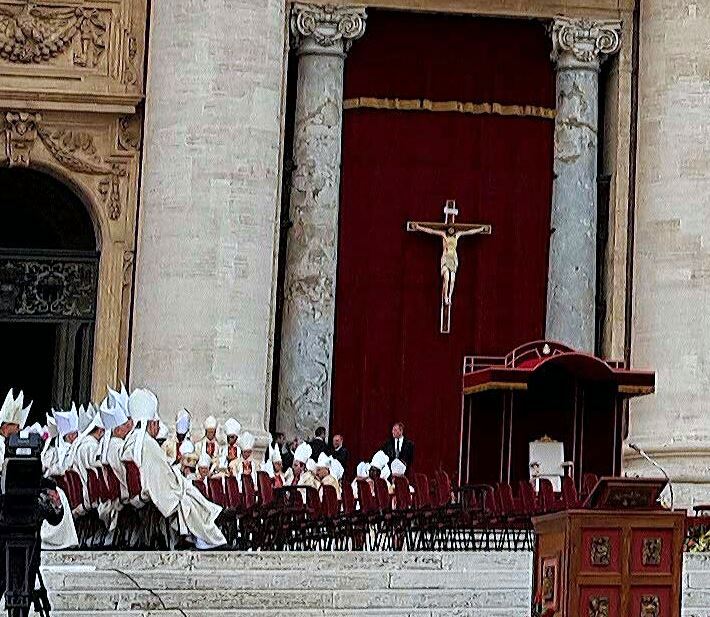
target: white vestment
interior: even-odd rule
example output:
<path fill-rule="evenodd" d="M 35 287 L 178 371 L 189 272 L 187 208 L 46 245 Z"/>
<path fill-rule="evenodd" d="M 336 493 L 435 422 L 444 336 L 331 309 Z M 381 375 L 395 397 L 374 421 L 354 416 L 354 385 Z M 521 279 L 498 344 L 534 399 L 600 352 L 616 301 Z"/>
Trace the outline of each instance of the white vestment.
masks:
<path fill-rule="evenodd" d="M 73 468 L 80 476 L 82 483 L 84 508 L 87 510 L 96 505 L 90 503 L 88 485 L 88 474 L 90 469 L 101 469 L 100 454 L 100 442 L 91 435 L 88 435 L 82 439 L 76 450 L 73 463 Z"/>
<path fill-rule="evenodd" d="M 140 471 L 143 490 L 163 516 L 167 518 L 177 514 L 177 525 L 180 535 L 190 534 L 195 537 L 197 548 L 214 548 L 226 544 L 226 539 L 214 522 L 223 508 L 206 499 L 193 484 L 167 463 L 159 445 L 150 435 L 146 435 L 143 441 Z"/>

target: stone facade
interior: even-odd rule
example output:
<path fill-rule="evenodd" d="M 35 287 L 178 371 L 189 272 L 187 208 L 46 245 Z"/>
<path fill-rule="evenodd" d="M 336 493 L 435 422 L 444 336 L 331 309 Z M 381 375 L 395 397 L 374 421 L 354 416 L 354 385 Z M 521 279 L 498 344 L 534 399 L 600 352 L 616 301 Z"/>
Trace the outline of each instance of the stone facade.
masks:
<path fill-rule="evenodd" d="M 94 223 L 101 254 L 92 382 L 92 392 L 96 400 L 105 395 L 107 385 L 115 385 L 125 377 L 127 363 L 142 120 L 138 107 L 143 97 L 143 66 L 146 13 L 145 0 L 83 0 L 69 3 L 48 0 L 33 2 L 1 1 L 0 7 L 0 165 L 27 166 L 52 174 L 70 186 L 84 202 Z"/>
<path fill-rule="evenodd" d="M 148 385 L 159 395 L 164 418 L 169 422 L 184 404 L 198 421 L 210 414 L 223 418 L 237 416 L 245 429 L 264 435 L 270 403 L 276 247 L 280 187 L 282 104 L 284 78 L 285 18 L 283 1 L 204 3 L 187 0 L 153 3 L 150 43 L 142 195 L 130 386 Z"/>

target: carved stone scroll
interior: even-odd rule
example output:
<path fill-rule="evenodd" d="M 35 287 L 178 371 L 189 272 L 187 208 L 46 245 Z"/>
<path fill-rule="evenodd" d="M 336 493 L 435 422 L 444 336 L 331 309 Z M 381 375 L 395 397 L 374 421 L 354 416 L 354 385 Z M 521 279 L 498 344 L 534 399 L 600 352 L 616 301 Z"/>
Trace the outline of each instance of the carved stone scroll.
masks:
<path fill-rule="evenodd" d="M 641 595 L 640 617 L 659 617 L 660 613 L 660 600 L 658 596 L 654 595 Z"/>

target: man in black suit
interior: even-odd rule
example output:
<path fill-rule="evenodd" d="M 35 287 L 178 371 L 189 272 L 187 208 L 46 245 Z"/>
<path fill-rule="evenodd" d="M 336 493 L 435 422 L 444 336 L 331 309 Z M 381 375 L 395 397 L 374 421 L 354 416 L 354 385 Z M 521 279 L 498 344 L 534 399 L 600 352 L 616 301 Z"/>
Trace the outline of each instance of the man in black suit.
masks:
<path fill-rule="evenodd" d="M 343 444 L 343 436 L 339 434 L 333 435 L 332 444 L 332 457 L 340 462 L 343 468 L 343 469 L 347 470 L 347 465 L 349 457 L 349 453 L 347 449 Z"/>
<path fill-rule="evenodd" d="M 398 422 L 392 426 L 392 438 L 388 439 L 381 449 L 390 458 L 390 462 L 396 458 L 403 462 L 409 470 L 414 460 L 414 443 L 404 436 L 404 423 Z"/>
<path fill-rule="evenodd" d="M 321 453 L 330 454 L 328 445 L 326 441 L 326 428 L 321 426 L 316 429 L 313 439 L 307 443 L 312 447 L 312 453 L 311 457 L 315 462 Z"/>

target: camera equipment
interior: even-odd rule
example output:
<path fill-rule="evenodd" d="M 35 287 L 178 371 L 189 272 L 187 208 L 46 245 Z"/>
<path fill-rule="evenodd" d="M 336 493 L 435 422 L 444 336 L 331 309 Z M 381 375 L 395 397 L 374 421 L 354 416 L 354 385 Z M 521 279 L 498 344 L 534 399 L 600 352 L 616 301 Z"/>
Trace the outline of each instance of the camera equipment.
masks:
<path fill-rule="evenodd" d="M 50 607 L 47 592 L 39 572 L 41 550 L 40 529 L 44 520 L 55 526 L 62 519 L 62 508 L 53 482 L 44 478 L 42 473 L 41 454 L 43 443 L 39 435 L 33 433 L 25 437 L 15 434 L 6 439 L 6 452 L 0 482 L 0 581 L 5 597 L 5 607 L 9 617 L 28 617 L 31 604 L 39 615 L 49 617 Z M 39 588 L 35 591 L 35 583 L 39 579 Z"/>

